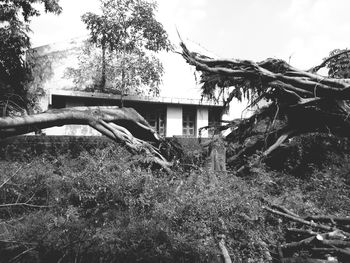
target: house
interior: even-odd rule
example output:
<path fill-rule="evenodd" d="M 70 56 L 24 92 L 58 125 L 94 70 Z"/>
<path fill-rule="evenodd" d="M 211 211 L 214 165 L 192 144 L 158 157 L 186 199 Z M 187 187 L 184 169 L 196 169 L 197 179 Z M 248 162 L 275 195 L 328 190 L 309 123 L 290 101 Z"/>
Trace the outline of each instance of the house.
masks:
<path fill-rule="evenodd" d="M 211 101 L 179 98 L 153 97 L 127 96 L 122 97 L 118 95 L 90 92 L 61 90 L 53 91 L 49 95 L 49 108 L 60 108 L 82 106 L 121 106 L 121 99 L 123 99 L 123 107 L 131 107 L 138 111 L 161 136 L 168 137 L 178 136 L 181 137 L 208 137 L 208 130 L 203 130 L 200 135 L 200 128 L 210 125 L 217 124 L 221 117 L 223 107 L 223 103 L 215 103 Z M 91 128 L 86 126 L 76 125 L 66 125 L 66 126 L 50 128 L 44 131 L 47 135 L 98 135 L 99 133 Z"/>
<path fill-rule="evenodd" d="M 73 81 L 67 78 L 65 74 L 68 67 L 76 67 L 81 48 L 85 38 L 78 38 L 66 41 L 47 45 L 35 48 L 30 51 L 30 59 L 34 59 L 36 67 L 33 85 L 42 85 L 46 95 L 42 98 L 39 106 L 43 111 L 49 108 L 60 108 L 78 106 L 120 106 L 122 97 L 118 95 L 92 92 L 76 91 Z M 189 89 L 188 87 L 184 96 L 193 98 L 155 97 L 127 96 L 123 96 L 123 106 L 135 108 L 150 124 L 160 135 L 167 137 L 179 136 L 192 137 L 208 137 L 208 133 L 205 129 L 200 135 L 199 128 L 218 123 L 222 116 L 223 104 L 205 100 L 198 99 L 201 95 L 191 96 L 195 87 Z M 70 125 L 59 127 L 55 127 L 45 130 L 44 133 L 48 135 L 100 135 L 97 131 L 87 126 Z M 162 90 L 168 89 L 175 90 L 175 94 L 181 92 L 175 80 L 170 83 L 176 86 L 168 87 L 166 83 Z M 183 60 L 179 57 L 180 61 L 185 64 L 184 69 L 190 76 L 193 80 L 192 72 L 187 72 L 188 67 Z M 170 53 L 168 56 L 179 56 Z M 163 94 L 168 95 L 165 91 Z"/>

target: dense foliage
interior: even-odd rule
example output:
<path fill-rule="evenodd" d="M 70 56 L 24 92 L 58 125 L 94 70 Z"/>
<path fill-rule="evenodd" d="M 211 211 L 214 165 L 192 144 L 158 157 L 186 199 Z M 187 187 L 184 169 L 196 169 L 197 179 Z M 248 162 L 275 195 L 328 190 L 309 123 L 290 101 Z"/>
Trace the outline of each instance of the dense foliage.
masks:
<path fill-rule="evenodd" d="M 30 110 L 35 104 L 37 97 L 38 90 L 29 90 L 27 84 L 32 78 L 31 65 L 25 61 L 25 53 L 30 47 L 30 40 L 28 34 L 30 30 L 29 25 L 31 17 L 41 15 L 38 10 L 36 4 L 43 4 L 45 8 L 45 12 L 49 12 L 58 14 L 62 11 L 58 4 L 58 0 L 40 0 L 28 1 L 4 0 L 0 2 L 0 89 L 0 105 L 1 115 L 6 115 L 10 113 L 16 113 Z"/>

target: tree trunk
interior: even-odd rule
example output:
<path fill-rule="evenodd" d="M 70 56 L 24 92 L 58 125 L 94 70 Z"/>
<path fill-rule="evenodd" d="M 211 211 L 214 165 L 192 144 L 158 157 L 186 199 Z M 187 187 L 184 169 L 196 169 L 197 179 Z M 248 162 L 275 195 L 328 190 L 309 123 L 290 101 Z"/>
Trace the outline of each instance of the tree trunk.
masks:
<path fill-rule="evenodd" d="M 104 39 L 102 42 L 102 67 L 100 88 L 100 92 L 105 92 L 106 80 L 106 47 Z"/>
<path fill-rule="evenodd" d="M 121 108 L 125 107 L 124 106 L 123 98 L 125 91 L 125 73 L 124 64 L 122 67 L 122 76 L 121 91 Z"/>

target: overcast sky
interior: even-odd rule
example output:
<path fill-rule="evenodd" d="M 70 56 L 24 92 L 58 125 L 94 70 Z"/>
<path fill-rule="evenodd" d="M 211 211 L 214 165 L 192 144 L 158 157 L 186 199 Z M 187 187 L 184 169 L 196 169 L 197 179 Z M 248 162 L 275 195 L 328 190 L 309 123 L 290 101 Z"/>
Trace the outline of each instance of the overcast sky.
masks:
<path fill-rule="evenodd" d="M 231 57 L 259 61 L 269 57 L 281 58 L 301 69 L 306 69 L 321 62 L 333 48 L 350 48 L 350 0 L 344 0 L 215 0 L 158 0 L 158 17 L 165 27 L 172 41 L 177 45 L 179 41 L 176 31 L 176 26 L 182 37 L 189 45 L 199 48 L 211 56 L 222 57 Z M 98 12 L 98 0 L 60 0 L 64 12 L 59 16 L 48 14 L 33 19 L 31 26 L 33 31 L 32 42 L 34 46 L 42 45 L 77 37 L 87 34 L 84 25 L 80 19 L 81 15 L 87 11 Z M 163 58 L 166 72 L 164 83 L 166 94 L 184 97 L 193 95 L 192 89 L 188 89 L 194 82 L 193 73 L 180 57 L 175 55 L 168 55 Z"/>

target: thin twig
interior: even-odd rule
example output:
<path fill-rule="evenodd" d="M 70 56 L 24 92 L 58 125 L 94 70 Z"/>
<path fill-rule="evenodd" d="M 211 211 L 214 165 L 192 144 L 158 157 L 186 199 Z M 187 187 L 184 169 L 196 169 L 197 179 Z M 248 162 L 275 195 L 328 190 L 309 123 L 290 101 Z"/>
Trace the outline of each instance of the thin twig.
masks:
<path fill-rule="evenodd" d="M 9 262 L 12 263 L 10 262 L 14 262 L 22 256 L 28 253 L 33 250 L 35 250 L 35 247 L 31 248 L 30 248 L 24 251 L 10 260 Z"/>
<path fill-rule="evenodd" d="M 8 178 L 0 185 L 0 189 L 10 181 L 13 177 L 17 175 L 17 174 L 22 168 L 22 166 L 21 166 Z"/>
<path fill-rule="evenodd" d="M 21 206 L 25 206 L 35 208 L 49 208 L 54 206 L 35 205 L 34 204 L 22 203 L 11 203 L 9 204 L 0 204 L 0 208 L 6 207 Z"/>

